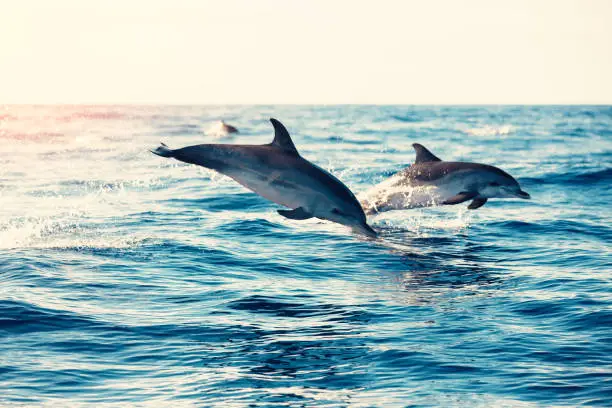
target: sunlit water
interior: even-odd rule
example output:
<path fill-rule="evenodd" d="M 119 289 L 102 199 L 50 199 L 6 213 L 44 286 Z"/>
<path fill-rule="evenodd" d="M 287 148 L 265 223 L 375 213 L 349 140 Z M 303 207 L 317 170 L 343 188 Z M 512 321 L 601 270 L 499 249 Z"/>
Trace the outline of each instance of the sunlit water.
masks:
<path fill-rule="evenodd" d="M 612 190 L 612 107 L 411 107 L 389 106 L 48 107 L 6 106 L 0 110 L 0 403 L 33 406 L 143 406 L 469 406 L 612 405 Z M 516 177 L 533 200 L 491 200 L 478 211 L 466 211 L 466 205 L 390 212 L 370 220 L 383 236 L 378 242 L 359 238 L 343 226 L 317 221 L 290 221 L 276 214 L 277 207 L 226 178 L 201 168 L 154 156 L 148 150 L 163 141 L 174 148 L 211 141 L 203 132 L 221 118 L 241 130 L 231 143 L 268 143 L 272 138 L 271 116 L 286 123 L 302 156 L 333 172 L 358 194 L 412 162 L 412 143 L 421 142 L 441 158 L 495 164 Z"/>

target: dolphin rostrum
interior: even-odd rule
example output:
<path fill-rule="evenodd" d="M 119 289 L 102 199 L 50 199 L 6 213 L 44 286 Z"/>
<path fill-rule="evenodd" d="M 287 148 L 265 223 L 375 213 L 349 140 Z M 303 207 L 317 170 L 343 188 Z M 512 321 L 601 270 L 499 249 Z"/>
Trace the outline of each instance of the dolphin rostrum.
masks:
<path fill-rule="evenodd" d="M 293 220 L 302 220 L 314 217 L 334 222 L 351 227 L 354 231 L 375 238 L 377 233 L 367 224 L 364 212 L 354 194 L 339 180 L 328 172 L 304 159 L 298 152 L 288 132 L 282 123 L 275 119 L 271 118 L 275 133 L 273 142 L 265 145 L 202 144 L 173 150 L 163 144 L 151 152 L 163 157 L 172 157 L 180 161 L 198 165 L 214 170 L 231 178 L 240 184 L 267 199 L 290 209 L 277 210 L 280 215 Z"/>
<path fill-rule="evenodd" d="M 481 207 L 491 198 L 507 198 L 516 197 L 529 200 L 530 195 L 521 189 L 518 183 L 511 175 L 496 167 L 484 164 L 461 162 L 450 162 L 442 161 L 422 145 L 416 143 L 412 145 L 416 152 L 416 159 L 413 165 L 397 173 L 360 196 L 363 207 L 367 214 L 372 214 L 392 210 L 431 206 L 440 204 L 445 205 L 452 205 L 472 200 L 467 209 L 476 209 Z"/>

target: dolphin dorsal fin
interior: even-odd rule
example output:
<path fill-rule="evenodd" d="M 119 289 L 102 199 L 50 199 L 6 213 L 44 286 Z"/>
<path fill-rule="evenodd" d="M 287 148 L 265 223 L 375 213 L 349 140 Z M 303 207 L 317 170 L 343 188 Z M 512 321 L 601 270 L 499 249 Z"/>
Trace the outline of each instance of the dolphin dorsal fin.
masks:
<path fill-rule="evenodd" d="M 273 118 L 269 118 L 274 128 L 275 132 L 274 139 L 271 145 L 275 146 L 285 151 L 290 153 L 299 154 L 287 130 L 283 124 L 279 121 Z"/>
<path fill-rule="evenodd" d="M 443 161 L 436 156 L 421 144 L 416 143 L 412 145 L 416 152 L 415 164 L 426 162 L 430 162 Z"/>

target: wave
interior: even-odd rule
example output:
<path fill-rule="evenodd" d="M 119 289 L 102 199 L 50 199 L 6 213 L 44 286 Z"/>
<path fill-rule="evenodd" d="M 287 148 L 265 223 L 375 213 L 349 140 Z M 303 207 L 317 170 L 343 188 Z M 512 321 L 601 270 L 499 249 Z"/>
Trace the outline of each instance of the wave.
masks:
<path fill-rule="evenodd" d="M 488 226 L 501 228 L 523 233 L 526 232 L 548 234 L 559 233 L 564 234 L 568 233 L 575 234 L 580 234 L 597 238 L 605 239 L 607 238 L 612 239 L 612 228 L 602 225 L 595 224 L 590 222 L 566 220 L 553 220 L 537 222 L 538 223 L 512 220 L 510 221 L 499 221 L 486 223 Z"/>
<path fill-rule="evenodd" d="M 64 142 L 65 137 L 64 133 L 57 132 L 52 132 L 44 131 L 31 133 L 10 131 L 5 129 L 0 129 L 0 140 L 4 139 L 9 142 L 12 141 L 19 141 L 54 143 Z"/>
<path fill-rule="evenodd" d="M 126 114 L 116 111 L 90 111 L 86 110 L 72 113 L 68 115 L 60 116 L 56 117 L 58 121 L 63 122 L 69 122 L 81 120 L 124 120 L 129 118 Z"/>
<path fill-rule="evenodd" d="M 378 145 L 382 143 L 382 141 L 377 139 L 370 140 L 366 139 L 352 139 L 342 136 L 331 136 L 326 139 L 331 142 L 339 142 L 347 144 L 366 145 Z"/>
<path fill-rule="evenodd" d="M 414 115 L 407 115 L 403 116 L 397 115 L 391 115 L 391 118 L 395 120 L 400 122 L 411 123 L 415 123 L 424 121 L 424 118 Z"/>
<path fill-rule="evenodd" d="M 578 185 L 593 184 L 604 182 L 608 183 L 612 182 L 612 168 L 605 169 L 588 172 L 578 172 L 556 173 L 552 173 L 538 177 L 521 177 L 521 182 L 537 184 L 574 184 Z"/>
<path fill-rule="evenodd" d="M 470 128 L 464 130 L 464 133 L 474 136 L 500 136 L 509 135 L 513 130 L 512 126 L 508 125 L 504 125 L 500 126 L 486 126 L 482 127 Z"/>
<path fill-rule="evenodd" d="M 100 323 L 94 319 L 71 312 L 63 310 L 55 310 L 41 307 L 28 303 L 9 300 L 0 300 L 0 330 L 8 332 L 21 334 L 44 331 L 61 330 L 68 329 L 72 330 L 76 329 L 107 328 L 108 326 Z"/>
<path fill-rule="evenodd" d="M 253 193 L 229 193 L 200 198 L 171 198 L 165 201 L 169 205 L 173 207 L 187 208 L 191 209 L 195 208 L 203 210 L 216 211 L 230 210 L 245 211 L 260 209 L 270 205 L 268 201 Z"/>
<path fill-rule="evenodd" d="M 94 224 L 90 224 L 78 219 L 69 221 L 43 217 L 12 220 L 0 226 L 0 249 L 21 249 L 25 248 L 86 250 L 107 249 L 124 249 L 136 247 L 141 245 L 149 238 L 146 236 L 131 235 L 115 236 L 108 236 L 103 229 L 98 229 Z"/>
<path fill-rule="evenodd" d="M 252 295 L 230 302 L 225 306 L 231 309 L 271 315 L 281 317 L 308 317 L 342 313 L 347 311 L 343 308 L 330 304 L 326 305 L 315 302 L 311 303 L 297 303 L 286 300 L 264 296 L 256 295 Z M 305 295 L 304 299 L 310 299 L 312 296 Z M 290 298 L 297 299 L 295 295 Z"/>

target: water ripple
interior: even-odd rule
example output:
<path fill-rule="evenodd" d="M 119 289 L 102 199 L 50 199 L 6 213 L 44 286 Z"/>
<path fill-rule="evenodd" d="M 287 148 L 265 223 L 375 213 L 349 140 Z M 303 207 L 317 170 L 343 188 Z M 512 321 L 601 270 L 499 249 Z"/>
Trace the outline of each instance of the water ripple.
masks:
<path fill-rule="evenodd" d="M 8 106 L 0 117 L 0 138 L 20 143 L 5 143 L 0 172 L 0 399 L 2 406 L 490 406 L 609 406 L 611 399 L 612 336 L 611 229 L 610 193 L 612 145 L 610 107 L 498 106 Z M 214 141 L 201 132 L 222 117 L 241 131 L 230 143 L 269 143 L 272 133 L 267 117 L 276 116 L 289 126 L 301 154 L 337 175 L 358 194 L 412 162 L 412 143 L 421 141 L 445 159 L 494 163 L 514 174 L 532 195 L 532 200 L 492 200 L 476 212 L 459 206 L 399 211 L 370 219 L 382 237 L 375 241 L 352 236 L 347 228 L 318 220 L 292 221 L 278 216 L 275 205 L 210 171 L 156 157 L 147 152 L 162 139 L 174 147 Z"/>

